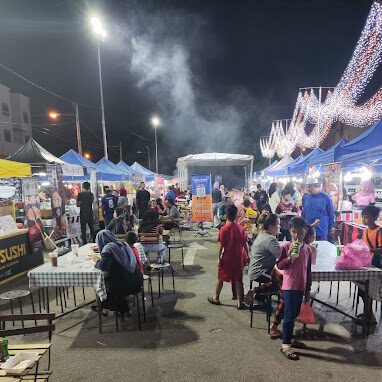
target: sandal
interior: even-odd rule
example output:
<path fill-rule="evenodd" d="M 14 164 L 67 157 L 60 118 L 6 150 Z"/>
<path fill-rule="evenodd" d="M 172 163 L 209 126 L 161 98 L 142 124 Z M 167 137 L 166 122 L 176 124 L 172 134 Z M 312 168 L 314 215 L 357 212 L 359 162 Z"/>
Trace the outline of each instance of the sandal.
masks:
<path fill-rule="evenodd" d="M 250 291 L 248 291 L 244 299 L 244 301 L 247 305 L 251 305 L 253 302 L 254 297 L 254 293 L 251 289 Z"/>
<path fill-rule="evenodd" d="M 287 359 L 297 361 L 295 360 L 299 360 L 299 355 L 296 353 L 291 349 L 287 349 L 287 350 L 280 349 L 280 351 Z"/>
<path fill-rule="evenodd" d="M 207 299 L 209 303 L 213 304 L 214 305 L 221 305 L 220 301 L 215 301 L 212 297 L 208 297 Z"/>
<path fill-rule="evenodd" d="M 278 330 L 274 330 L 269 336 L 270 336 L 270 339 L 278 339 L 282 337 L 282 333 Z"/>
<path fill-rule="evenodd" d="M 93 305 L 92 307 L 91 305 L 91 308 L 94 312 L 98 313 L 98 307 L 97 305 Z M 102 314 L 104 317 L 108 317 L 108 313 L 104 313 L 102 310 Z"/>

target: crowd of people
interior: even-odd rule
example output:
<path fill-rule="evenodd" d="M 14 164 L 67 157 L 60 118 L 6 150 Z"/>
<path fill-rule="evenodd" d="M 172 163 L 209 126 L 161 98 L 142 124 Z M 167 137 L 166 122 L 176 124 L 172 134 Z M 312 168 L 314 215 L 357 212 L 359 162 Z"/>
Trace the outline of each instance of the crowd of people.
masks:
<path fill-rule="evenodd" d="M 297 340 L 293 334 L 295 320 L 299 315 L 302 302 L 310 300 L 311 274 L 311 266 L 316 263 L 317 249 L 313 242 L 323 240 L 335 241 L 335 214 L 332 198 L 321 190 L 319 179 L 307 178 L 305 193 L 300 192 L 294 183 L 289 183 L 284 186 L 276 183 L 269 184 L 268 193 L 258 184 L 256 193 L 244 191 L 241 202 L 235 199 L 235 192 L 225 192 L 225 201 L 221 201 L 217 208 L 217 215 L 220 219 L 218 242 L 218 279 L 213 297 L 209 297 L 208 301 L 214 305 L 221 305 L 220 296 L 224 281 L 232 283 L 233 299 L 237 299 L 237 306 L 239 310 L 248 308 L 250 304 L 262 304 L 261 292 L 272 291 L 278 293 L 278 303 L 270 333 L 270 339 L 282 338 L 281 353 L 290 360 L 299 360 L 299 355 L 292 349 L 307 347 L 303 343 Z M 373 265 L 381 266 L 380 258 L 382 251 L 382 228 L 375 223 L 380 214 L 380 209 L 371 204 L 364 207 L 362 212 L 363 222 L 367 227 L 362 238 L 368 246 L 373 257 Z M 243 269 L 248 263 L 248 274 L 251 281 L 259 282 L 259 286 L 249 290 L 245 295 L 242 281 Z M 371 315 L 371 324 L 376 322 L 374 315 Z M 282 333 L 278 328 L 283 319 Z M 214 189 L 219 190 L 215 184 Z M 364 297 L 361 290 L 360 296 Z"/>

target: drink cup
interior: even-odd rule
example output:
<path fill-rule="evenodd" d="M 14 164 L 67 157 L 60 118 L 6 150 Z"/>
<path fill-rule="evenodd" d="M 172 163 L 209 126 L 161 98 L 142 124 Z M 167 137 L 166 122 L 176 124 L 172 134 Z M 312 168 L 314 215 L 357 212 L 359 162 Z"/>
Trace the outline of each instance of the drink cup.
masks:
<path fill-rule="evenodd" d="M 53 267 L 57 267 L 57 264 L 58 254 L 54 252 L 53 252 L 49 253 L 49 255 L 52 268 Z"/>
<path fill-rule="evenodd" d="M 78 257 L 79 244 L 72 244 L 71 247 L 73 253 Z"/>
<path fill-rule="evenodd" d="M 292 246 L 294 247 L 291 253 L 291 257 L 294 258 L 295 258 L 299 257 L 299 253 L 302 245 L 303 244 L 297 241 L 296 242 L 292 242 Z"/>

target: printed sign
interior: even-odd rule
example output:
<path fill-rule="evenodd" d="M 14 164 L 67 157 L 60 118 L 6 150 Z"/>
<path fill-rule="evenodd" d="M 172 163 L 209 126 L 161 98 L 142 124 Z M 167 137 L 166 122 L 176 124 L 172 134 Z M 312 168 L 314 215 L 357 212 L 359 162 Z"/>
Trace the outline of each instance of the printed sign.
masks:
<path fill-rule="evenodd" d="M 8 199 L 12 199 L 13 203 L 21 203 L 22 199 L 22 192 L 21 179 L 19 178 L 0 178 L 0 201 L 6 200 Z"/>
<path fill-rule="evenodd" d="M 25 232 L 11 234 L 7 236 L 4 236 L 0 242 L 0 285 L 16 277 L 39 265 L 43 264 L 43 258 L 42 253 L 33 253 L 31 250 L 30 243 L 28 237 L 28 232 L 24 231 Z"/>
<path fill-rule="evenodd" d="M 196 222 L 212 222 L 212 208 L 211 185 L 211 174 L 205 174 L 203 175 L 191 175 L 192 191 L 192 202 L 193 220 Z"/>

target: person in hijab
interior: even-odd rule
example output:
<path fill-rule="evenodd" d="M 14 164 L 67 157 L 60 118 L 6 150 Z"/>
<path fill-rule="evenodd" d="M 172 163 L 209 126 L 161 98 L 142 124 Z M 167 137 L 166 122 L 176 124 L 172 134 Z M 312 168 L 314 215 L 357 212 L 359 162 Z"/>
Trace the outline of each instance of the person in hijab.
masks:
<path fill-rule="evenodd" d="M 104 272 L 105 285 L 107 293 L 107 299 L 102 302 L 102 314 L 107 316 L 110 310 L 121 312 L 130 312 L 127 296 L 140 292 L 143 284 L 143 277 L 141 273 L 140 268 L 133 251 L 127 244 L 118 240 L 114 234 L 107 230 L 101 230 L 96 237 L 96 243 L 98 247 L 100 255 L 94 253 L 93 258 L 96 268 Z M 92 306 L 93 310 L 97 311 L 97 306 Z"/>
<path fill-rule="evenodd" d="M 141 233 L 153 233 L 157 235 L 162 235 L 163 231 L 162 225 L 160 224 L 159 215 L 155 210 L 147 210 L 144 216 L 142 224 L 140 229 Z M 144 238 L 141 238 L 141 243 L 143 246 L 148 261 L 150 262 L 149 252 L 157 252 L 157 263 L 159 264 L 164 263 L 164 259 L 166 254 L 167 249 L 166 245 L 159 241 L 157 242 L 149 241 L 145 241 Z"/>
<path fill-rule="evenodd" d="M 221 203 L 222 199 L 222 194 L 220 189 L 219 188 L 219 183 L 217 182 L 215 182 L 213 186 L 212 195 L 212 203 L 213 221 L 213 225 L 216 226 L 219 224 L 218 219 L 218 212 L 219 204 Z"/>
<path fill-rule="evenodd" d="M 360 191 L 356 193 L 353 197 L 353 199 L 359 208 L 363 210 L 365 207 L 372 203 L 375 203 L 375 198 L 374 187 L 370 180 L 366 180 L 368 181 L 363 181 L 360 186 Z"/>
<path fill-rule="evenodd" d="M 138 224 L 138 219 L 132 214 L 131 210 L 131 206 L 126 206 L 126 210 L 125 208 L 118 207 L 114 213 L 113 218 L 107 226 L 106 229 L 110 231 L 114 234 L 119 234 L 123 235 L 130 231 L 132 231 L 134 226 Z"/>

